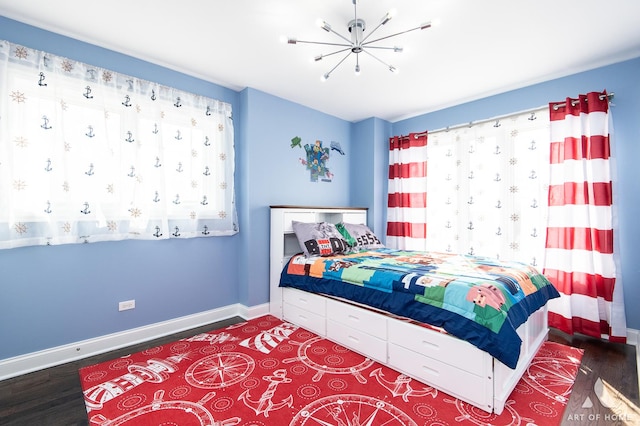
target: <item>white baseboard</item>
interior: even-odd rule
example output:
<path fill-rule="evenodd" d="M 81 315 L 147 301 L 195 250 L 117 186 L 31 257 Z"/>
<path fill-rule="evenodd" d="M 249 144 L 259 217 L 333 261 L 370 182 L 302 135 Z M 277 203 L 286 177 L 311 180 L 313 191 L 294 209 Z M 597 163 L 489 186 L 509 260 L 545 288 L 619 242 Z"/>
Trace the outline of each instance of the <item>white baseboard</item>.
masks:
<path fill-rule="evenodd" d="M 246 319 L 250 319 L 265 315 L 270 313 L 270 303 L 265 303 L 265 304 L 248 307 L 244 305 L 239 305 L 239 311 L 238 315 Z"/>
<path fill-rule="evenodd" d="M 145 326 L 48 349 L 14 357 L 0 360 L 0 380 L 6 379 L 106 352 L 147 341 L 193 328 L 198 327 L 237 316 L 247 319 L 259 316 L 268 312 L 269 303 L 252 307 L 236 304 Z"/>

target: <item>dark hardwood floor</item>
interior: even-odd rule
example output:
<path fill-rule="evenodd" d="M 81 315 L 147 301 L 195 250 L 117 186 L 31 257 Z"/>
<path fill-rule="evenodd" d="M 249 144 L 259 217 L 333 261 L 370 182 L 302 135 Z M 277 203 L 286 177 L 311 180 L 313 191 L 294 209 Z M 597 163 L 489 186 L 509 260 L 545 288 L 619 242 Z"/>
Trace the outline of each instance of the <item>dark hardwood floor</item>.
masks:
<path fill-rule="evenodd" d="M 238 316 L 230 319 L 103 354 L 5 380 L 0 382 L 0 426 L 30 425 L 88 425 L 88 421 L 78 374 L 79 368 L 101 362 L 194 335 L 230 325 L 242 321 Z M 549 340 L 581 348 L 584 354 L 580 370 L 563 419 L 563 425 L 627 425 L 640 424 L 638 379 L 635 347 L 621 344 L 613 344 L 582 336 L 570 336 L 552 329 Z M 608 408 L 599 399 L 593 387 L 598 379 L 603 383 L 608 397 L 603 399 Z M 593 404 L 584 404 L 587 399 Z"/>
<path fill-rule="evenodd" d="M 601 340 L 579 335 L 568 335 L 552 328 L 549 335 L 549 340 L 583 349 L 584 353 L 579 371 L 567 406 L 564 415 L 562 425 L 640 425 L 640 407 L 636 349 L 635 346 L 622 344 L 609 343 Z M 603 386 L 596 385 L 599 379 Z M 597 396 L 601 395 L 602 400 Z"/>
<path fill-rule="evenodd" d="M 0 426 L 66 426 L 89 425 L 81 387 L 78 370 L 82 367 L 102 362 L 195 335 L 231 325 L 243 321 L 239 316 L 229 319 L 167 336 L 161 338 L 98 355 L 9 379 L 0 382 Z"/>

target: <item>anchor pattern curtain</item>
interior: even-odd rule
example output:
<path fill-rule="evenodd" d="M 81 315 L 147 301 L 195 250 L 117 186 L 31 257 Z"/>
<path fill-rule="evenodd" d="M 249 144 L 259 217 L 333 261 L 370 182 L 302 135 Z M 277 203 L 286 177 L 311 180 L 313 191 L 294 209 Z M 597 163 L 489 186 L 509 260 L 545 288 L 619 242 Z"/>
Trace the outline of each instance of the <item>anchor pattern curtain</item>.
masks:
<path fill-rule="evenodd" d="M 427 227 L 427 180 L 427 136 L 426 132 L 422 135 L 414 133 L 404 137 L 398 136 L 390 138 L 387 223 L 386 244 L 392 247 L 402 249 L 423 250 Z"/>
<path fill-rule="evenodd" d="M 0 248 L 129 239 L 163 239 L 231 235 L 238 232 L 234 195 L 234 133 L 231 108 L 229 104 L 0 40 Z"/>
<path fill-rule="evenodd" d="M 568 333 L 580 333 L 619 342 L 626 342 L 626 323 L 624 309 L 622 283 L 617 277 L 617 255 L 614 248 L 612 161 L 611 150 L 612 137 L 610 131 L 611 114 L 606 92 L 592 92 L 574 99 L 567 98 L 565 102 L 549 104 L 551 127 L 550 183 L 548 195 L 549 210 L 544 273 L 561 293 L 561 298 L 550 302 L 549 324 Z"/>
<path fill-rule="evenodd" d="M 522 113 L 502 118 L 429 133 L 429 143 L 414 147 L 419 141 L 413 136 L 391 138 L 389 181 L 389 216 L 387 244 L 392 247 L 486 256 L 506 260 L 517 260 L 540 267 L 543 263 L 546 219 L 546 194 L 548 181 L 549 121 L 543 108 L 537 113 Z M 403 237 L 408 243 L 402 246 Z"/>

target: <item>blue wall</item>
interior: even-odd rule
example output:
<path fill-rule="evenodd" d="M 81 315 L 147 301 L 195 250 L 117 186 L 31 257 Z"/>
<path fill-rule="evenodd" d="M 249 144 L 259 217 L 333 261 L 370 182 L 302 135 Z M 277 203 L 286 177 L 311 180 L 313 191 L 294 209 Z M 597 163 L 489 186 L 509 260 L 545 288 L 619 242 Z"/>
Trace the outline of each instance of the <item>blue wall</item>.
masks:
<path fill-rule="evenodd" d="M 353 155 L 350 140 L 350 123 L 250 88 L 242 92 L 242 136 L 239 146 L 241 162 L 238 178 L 241 182 L 241 218 L 242 257 L 250 262 L 251 268 L 242 268 L 240 281 L 249 285 L 241 290 L 240 303 L 250 306 L 269 301 L 269 205 L 346 206 L 351 205 L 350 192 L 351 182 L 349 160 Z M 329 147 L 332 141 L 338 142 L 346 155 L 332 150 L 326 164 L 333 175 L 331 182 L 311 182 L 309 171 L 298 160 L 306 158 L 304 147 L 291 147 L 291 139 L 296 136 L 302 139 L 301 145 L 312 144 L 317 140 L 323 141 L 323 147 Z"/>
<path fill-rule="evenodd" d="M 588 92 L 606 90 L 610 93 L 615 93 L 612 110 L 614 129 L 614 154 L 617 165 L 617 177 L 614 181 L 614 202 L 617 206 L 619 233 L 615 236 L 621 258 L 620 267 L 621 280 L 624 286 L 627 327 L 640 330 L 640 310 L 636 307 L 640 297 L 640 252 L 637 248 L 637 242 L 640 235 L 640 169 L 638 163 L 640 153 L 640 58 L 631 60 L 512 91 L 394 123 L 392 127 L 393 135 L 402 135 L 427 129 L 440 129 L 445 127 L 489 118 L 546 105 L 550 102 L 562 101 L 567 97 L 575 97 Z"/>
<path fill-rule="evenodd" d="M 640 300 L 640 287 L 636 278 L 640 268 L 640 253 L 633 250 L 633 242 L 640 234 L 640 222 L 632 220 L 640 215 L 640 192 L 633 187 L 640 181 L 634 159 L 640 158 L 640 88 L 636 82 L 640 71 L 640 59 L 625 62 L 453 107 L 392 124 L 377 118 L 351 123 L 250 88 L 238 92 L 133 58 L 0 17 L 0 38 L 231 103 L 233 107 L 236 148 L 236 201 L 240 223 L 240 233 L 232 237 L 159 241 L 128 241 L 46 247 L 32 247 L 0 251 L 0 360 L 6 358 L 129 329 L 236 303 L 253 306 L 268 302 L 269 206 L 279 204 L 338 206 L 364 206 L 370 209 L 369 224 L 379 236 L 385 235 L 388 144 L 390 136 L 473 121 L 535 107 L 581 93 L 605 89 L 616 93 L 613 111 L 616 128 L 619 172 L 617 180 L 623 279 L 626 287 L 628 326 L 640 330 L 640 313 L 630 301 Z M 310 182 L 309 173 L 299 161 L 304 155 L 304 149 L 289 146 L 293 136 L 300 136 L 303 144 L 321 140 L 326 147 L 333 141 L 339 142 L 346 155 L 332 151 L 328 165 L 334 176 L 332 182 Z M 118 301 L 136 299 L 136 310 L 117 312 Z"/>

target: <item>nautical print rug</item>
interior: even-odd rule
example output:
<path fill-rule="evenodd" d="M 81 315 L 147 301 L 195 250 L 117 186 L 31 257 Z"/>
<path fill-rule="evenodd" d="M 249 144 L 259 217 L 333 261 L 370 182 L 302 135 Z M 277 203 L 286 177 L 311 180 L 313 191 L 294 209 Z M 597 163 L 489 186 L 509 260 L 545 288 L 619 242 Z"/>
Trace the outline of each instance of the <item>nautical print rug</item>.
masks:
<path fill-rule="evenodd" d="M 501 415 L 489 414 L 427 385 L 423 384 L 312 333 L 270 316 L 269 315 L 81 369 L 80 374 L 90 425 L 240 425 L 247 426 L 348 425 L 352 426 L 377 425 L 399 426 L 471 424 L 475 425 L 560 424 L 582 357 L 582 350 L 550 342 L 545 343 L 516 387 Z"/>

